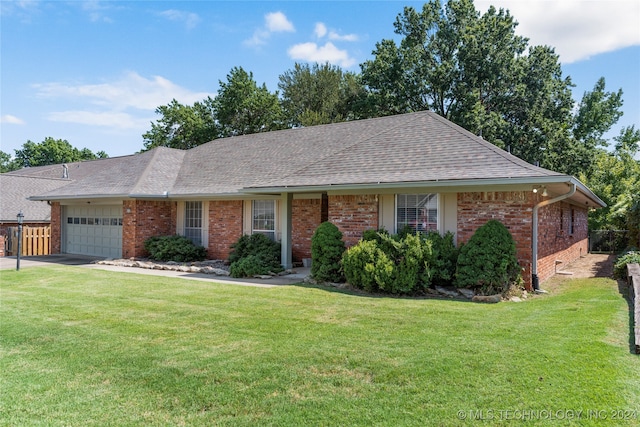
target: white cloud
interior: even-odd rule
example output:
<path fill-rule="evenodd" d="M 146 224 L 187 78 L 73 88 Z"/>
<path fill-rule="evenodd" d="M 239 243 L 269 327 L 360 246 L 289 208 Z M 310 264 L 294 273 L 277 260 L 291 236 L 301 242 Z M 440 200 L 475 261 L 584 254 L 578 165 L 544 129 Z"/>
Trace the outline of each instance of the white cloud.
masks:
<path fill-rule="evenodd" d="M 121 112 L 96 112 L 71 110 L 71 111 L 51 112 L 45 116 L 47 120 L 55 122 L 70 123 L 80 124 L 90 126 L 97 126 L 123 130 L 142 129 L 148 126 L 150 121 L 146 118 L 135 118 L 133 115 Z"/>
<path fill-rule="evenodd" d="M 7 124 L 9 124 L 22 125 L 26 123 L 21 119 L 15 116 L 6 114 L 8 115 L 6 115 L 0 116 L 0 123 Z"/>
<path fill-rule="evenodd" d="M 556 53 L 560 55 L 560 61 L 565 64 L 587 59 L 591 56 L 631 46 L 640 45 L 640 27 L 638 23 L 640 16 L 640 2 L 636 0 L 612 0 L 604 1 L 582 0 L 564 0 L 560 1 L 550 0 L 529 1 L 513 0 L 476 0 L 475 5 L 478 10 L 485 13 L 491 3 L 497 8 L 507 9 L 519 24 L 516 29 L 517 33 L 530 39 L 529 45 L 548 45 L 555 48 Z"/>
<path fill-rule="evenodd" d="M 337 31 L 333 30 L 329 30 L 326 25 L 322 22 L 316 22 L 314 29 L 314 34 L 318 39 L 328 36 L 329 40 L 338 41 L 344 41 L 353 42 L 358 41 L 359 37 L 355 34 L 351 34 L 341 35 Z"/>
<path fill-rule="evenodd" d="M 353 66 L 357 62 L 352 58 L 348 56 L 348 51 L 339 49 L 329 41 L 321 47 L 315 43 L 310 42 L 305 43 L 297 44 L 288 49 L 289 57 L 295 60 L 299 60 L 322 63 L 327 62 L 346 68 Z"/>
<path fill-rule="evenodd" d="M 325 24 L 321 22 L 319 22 L 315 24 L 314 33 L 316 37 L 320 38 L 324 37 L 327 33 L 328 32 L 327 28 Z"/>
<path fill-rule="evenodd" d="M 160 12 L 159 15 L 163 17 L 172 21 L 180 22 L 184 23 L 187 29 L 193 29 L 198 25 L 201 20 L 199 16 L 194 13 L 171 9 Z"/>
<path fill-rule="evenodd" d="M 265 15 L 265 19 L 266 27 L 270 32 L 295 32 L 295 29 L 293 25 L 282 12 L 273 12 Z"/>
<path fill-rule="evenodd" d="M 264 26 L 255 30 L 253 36 L 243 42 L 245 45 L 252 46 L 259 46 L 264 45 L 271 36 L 272 33 L 285 32 L 295 32 L 294 26 L 282 12 L 273 12 L 265 15 L 264 18 L 265 21 Z"/>
<path fill-rule="evenodd" d="M 34 85 L 38 96 L 52 98 L 70 98 L 79 101 L 86 100 L 94 105 L 106 106 L 116 110 L 131 108 L 142 110 L 155 110 L 158 106 L 166 104 L 175 99 L 184 104 L 192 104 L 214 94 L 190 91 L 160 76 L 155 76 L 150 79 L 145 78 L 134 72 L 128 72 L 121 79 L 111 82 L 95 84 L 80 84 L 76 85 L 56 82 Z"/>

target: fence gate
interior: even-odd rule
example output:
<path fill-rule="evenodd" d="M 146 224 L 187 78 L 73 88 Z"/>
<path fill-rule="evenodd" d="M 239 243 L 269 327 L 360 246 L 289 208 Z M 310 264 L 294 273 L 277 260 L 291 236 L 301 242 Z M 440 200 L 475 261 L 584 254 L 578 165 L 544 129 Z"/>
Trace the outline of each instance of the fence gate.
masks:
<path fill-rule="evenodd" d="M 22 239 L 21 256 L 45 255 L 49 255 L 51 251 L 51 226 L 35 227 L 23 226 L 22 235 Z M 7 245 L 7 255 L 17 255 L 18 245 L 18 227 L 10 227 L 9 229 Z"/>

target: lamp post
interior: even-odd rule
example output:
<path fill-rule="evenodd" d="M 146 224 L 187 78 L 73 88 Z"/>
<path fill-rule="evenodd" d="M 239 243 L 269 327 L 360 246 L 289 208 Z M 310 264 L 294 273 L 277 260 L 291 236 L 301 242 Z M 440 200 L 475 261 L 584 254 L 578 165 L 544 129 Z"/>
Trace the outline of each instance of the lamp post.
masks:
<path fill-rule="evenodd" d="M 18 231 L 18 240 L 17 259 L 17 263 L 16 270 L 19 271 L 20 267 L 20 261 L 22 246 L 22 229 L 23 225 L 24 215 L 21 210 L 20 211 L 17 215 Z"/>

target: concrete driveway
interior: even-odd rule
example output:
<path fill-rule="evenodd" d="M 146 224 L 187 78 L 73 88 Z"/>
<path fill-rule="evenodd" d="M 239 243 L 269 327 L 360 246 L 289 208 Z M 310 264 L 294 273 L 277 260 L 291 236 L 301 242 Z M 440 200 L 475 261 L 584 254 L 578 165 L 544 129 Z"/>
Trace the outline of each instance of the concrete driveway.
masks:
<path fill-rule="evenodd" d="M 106 259 L 104 258 L 70 254 L 53 254 L 55 255 L 20 257 L 20 269 L 54 264 L 104 270 L 139 274 L 151 276 L 160 276 L 221 283 L 260 287 L 271 287 L 296 284 L 304 281 L 310 274 L 310 268 L 296 268 L 294 274 L 274 277 L 269 279 L 247 278 L 240 279 L 223 276 L 218 276 L 207 274 L 131 267 L 97 264 L 93 262 Z M 16 256 L 0 257 L 0 270 L 15 270 L 17 262 Z"/>

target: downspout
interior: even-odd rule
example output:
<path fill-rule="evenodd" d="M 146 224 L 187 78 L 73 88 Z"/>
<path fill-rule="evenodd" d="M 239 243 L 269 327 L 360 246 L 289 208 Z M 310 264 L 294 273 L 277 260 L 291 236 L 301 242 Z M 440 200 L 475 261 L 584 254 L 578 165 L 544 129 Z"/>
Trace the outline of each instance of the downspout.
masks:
<path fill-rule="evenodd" d="M 533 210 L 532 239 L 532 286 L 534 291 L 539 291 L 539 279 L 537 273 L 538 251 L 538 212 L 539 208 L 564 200 L 574 195 L 576 191 L 576 184 L 571 181 L 571 188 L 568 193 L 543 201 L 534 206 Z"/>

